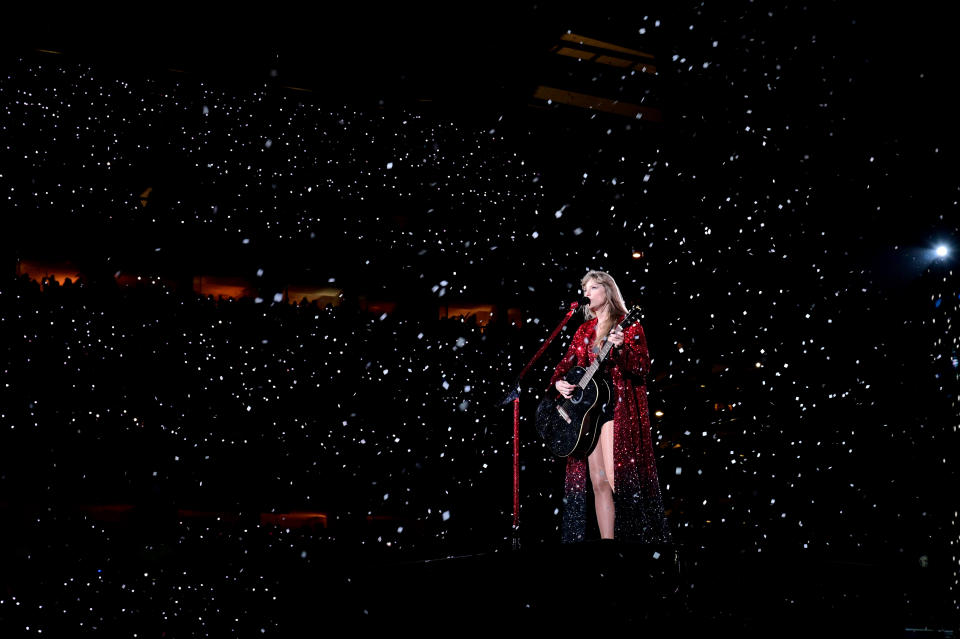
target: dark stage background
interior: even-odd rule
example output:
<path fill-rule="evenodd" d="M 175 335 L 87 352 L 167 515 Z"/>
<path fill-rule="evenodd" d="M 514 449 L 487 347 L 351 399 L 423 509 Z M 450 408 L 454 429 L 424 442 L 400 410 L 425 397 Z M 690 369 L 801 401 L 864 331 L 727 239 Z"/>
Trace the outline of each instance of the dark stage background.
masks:
<path fill-rule="evenodd" d="M 2 211 L 0 470 L 3 559 L 2 624 L 17 634 L 148 630 L 146 635 L 286 634 L 294 609 L 313 608 L 319 618 L 365 619 L 387 595 L 377 574 L 426 559 L 508 552 L 511 535 L 511 410 L 494 405 L 578 295 L 581 274 L 592 267 L 613 273 L 630 305 L 639 305 L 653 361 L 648 388 L 664 504 L 687 574 L 677 592 L 708 629 L 730 611 L 696 606 L 692 575 L 762 574 L 773 584 L 786 577 L 769 566 L 868 567 L 889 584 L 899 628 L 956 629 L 958 592 L 956 471 L 958 366 L 957 121 L 950 99 L 955 64 L 946 17 L 922 5 L 888 11 L 851 5 L 736 2 L 567 13 L 542 6 L 439 14 L 435 8 L 373 16 L 344 9 L 316 24 L 271 14 L 260 37 L 252 17 L 242 31 L 145 29 L 134 39 L 47 36 L 4 49 L 0 79 L 0 204 Z M 577 315 L 527 378 L 522 403 L 521 545 L 541 553 L 558 549 L 563 467 L 535 438 L 532 411 L 581 316 Z M 291 584 L 314 583 L 310 600 Z"/>

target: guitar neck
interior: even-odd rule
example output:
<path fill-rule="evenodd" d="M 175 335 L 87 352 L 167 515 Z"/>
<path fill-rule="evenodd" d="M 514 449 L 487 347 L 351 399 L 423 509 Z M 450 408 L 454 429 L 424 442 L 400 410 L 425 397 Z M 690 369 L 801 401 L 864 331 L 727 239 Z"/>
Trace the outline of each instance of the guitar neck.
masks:
<path fill-rule="evenodd" d="M 590 366 L 586 368 L 585 373 L 578 384 L 581 388 L 585 388 L 599 369 L 605 358 L 609 353 L 612 348 L 612 344 L 605 338 L 603 345 L 594 361 Z"/>
<path fill-rule="evenodd" d="M 612 344 L 606 338 L 601 348 L 593 363 L 586 369 L 585 373 L 578 384 L 578 386 L 585 389 L 601 366 L 604 360 L 612 348 Z M 640 308 L 634 307 L 616 326 L 624 330 L 638 320 L 640 316 Z"/>

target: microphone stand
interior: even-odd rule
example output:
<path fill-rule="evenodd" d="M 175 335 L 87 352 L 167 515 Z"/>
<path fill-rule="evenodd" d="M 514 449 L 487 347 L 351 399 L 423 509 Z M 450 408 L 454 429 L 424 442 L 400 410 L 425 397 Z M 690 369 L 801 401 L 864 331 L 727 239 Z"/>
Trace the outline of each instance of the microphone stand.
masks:
<path fill-rule="evenodd" d="M 573 302 L 565 316 L 518 375 L 506 395 L 497 403 L 498 407 L 513 402 L 513 511 L 512 528 L 512 548 L 515 552 L 520 546 L 519 535 L 519 408 L 521 388 L 521 381 L 533 365 L 540 357 L 570 319 L 579 306 L 578 302 Z"/>

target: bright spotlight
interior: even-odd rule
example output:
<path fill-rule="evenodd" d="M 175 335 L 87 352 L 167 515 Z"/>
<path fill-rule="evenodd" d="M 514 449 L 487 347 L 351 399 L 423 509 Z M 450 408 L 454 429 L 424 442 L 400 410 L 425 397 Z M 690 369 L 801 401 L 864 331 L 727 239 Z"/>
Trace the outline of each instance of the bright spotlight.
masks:
<path fill-rule="evenodd" d="M 948 254 L 948 250 L 946 246 L 945 245 L 941 245 L 936 248 L 936 253 L 938 257 L 944 257 Z"/>

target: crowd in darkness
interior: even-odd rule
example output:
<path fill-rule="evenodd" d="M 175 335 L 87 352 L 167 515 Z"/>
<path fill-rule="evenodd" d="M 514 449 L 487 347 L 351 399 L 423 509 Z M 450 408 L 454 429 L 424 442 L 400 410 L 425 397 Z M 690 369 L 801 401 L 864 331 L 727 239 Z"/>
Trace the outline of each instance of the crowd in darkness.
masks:
<path fill-rule="evenodd" d="M 534 344 L 540 332 L 509 324 L 479 327 L 473 317 L 425 322 L 312 303 L 258 303 L 252 298 L 215 298 L 148 284 L 127 287 L 45 279 L 40 283 L 25 276 L 7 279 L 0 289 L 0 320 L 4 327 L 4 397 L 0 505 L 8 519 L 3 538 L 11 552 L 4 616 L 31 619 L 31 611 L 17 608 L 17 597 L 64 609 L 73 622 L 89 618 L 89 626 L 128 619 L 115 604 L 127 595 L 120 588 L 141 589 L 129 612 L 162 615 L 167 588 L 183 586 L 204 610 L 219 605 L 204 598 L 235 592 L 251 604 L 224 628 L 249 627 L 251 610 L 272 619 L 256 592 L 275 592 L 309 565 L 330 567 L 347 555 L 362 563 L 381 556 L 406 557 L 455 549 L 475 551 L 500 547 L 510 535 L 511 411 L 492 407 L 504 387 L 473 376 L 506 349 Z M 544 490 L 543 447 L 526 441 L 525 499 Z M 299 512 L 326 514 L 325 523 L 299 527 L 262 519 L 264 514 Z M 50 594 L 46 586 L 62 581 L 69 588 L 60 595 Z M 336 591 L 347 586 L 333 581 L 323 582 Z M 153 581 L 130 566 L 154 572 Z M 548 507 L 560 506 L 555 489 Z M 508 376 L 509 360 L 498 373 Z"/>
<path fill-rule="evenodd" d="M 24 275 L 3 287 L 5 333 L 20 347 L 7 349 L 6 473 L 3 488 L 6 499 L 61 503 L 131 503 L 155 509 L 188 509 L 251 513 L 309 510 L 328 512 L 330 532 L 382 517 L 394 523 L 382 541 L 398 545 L 424 534 L 443 536 L 451 530 L 480 528 L 490 532 L 509 521 L 510 414 L 504 409 L 497 424 L 487 421 L 504 386 L 488 374 L 510 375 L 503 352 L 534 340 L 533 332 L 508 323 L 478 327 L 475 317 L 420 322 L 311 303 L 258 303 L 247 297 L 215 299 L 158 286 L 110 287 L 45 279 L 42 285 Z M 488 362 L 504 361 L 501 371 Z"/>
<path fill-rule="evenodd" d="M 217 557 L 237 572 L 219 583 L 255 600 L 257 583 L 239 575 L 251 565 L 250 548 L 256 548 L 260 576 L 299 569 L 297 560 L 343 557 L 343 548 L 357 548 L 364 558 L 496 548 L 510 537 L 511 410 L 494 406 L 511 378 L 550 330 L 540 322 L 476 324 L 475 317 L 415 321 L 398 314 L 369 314 L 349 305 L 320 307 L 317 303 L 258 302 L 248 297 L 218 299 L 144 282 L 133 287 L 23 277 L 7 279 L 0 289 L 0 320 L 4 327 L 5 378 L 0 503 L 15 524 L 6 530 L 7 542 L 20 552 L 10 577 L 38 569 L 33 552 L 42 552 L 51 579 L 96 570 L 113 577 L 91 589 L 75 582 L 57 605 L 79 607 L 115 595 L 121 579 L 139 580 L 119 567 L 124 556 L 168 574 L 160 583 L 167 588 L 175 570 L 195 570 L 198 557 Z M 805 497 L 781 493 L 762 508 L 775 487 L 756 481 L 756 472 L 774 479 L 781 468 L 774 439 L 767 443 L 772 459 L 741 470 L 724 462 L 723 447 L 740 445 L 732 432 L 728 442 L 670 430 L 654 422 L 668 515 L 681 543 L 724 540 L 767 550 L 807 532 L 776 520 L 775 511 L 792 509 L 805 519 L 821 552 L 878 550 L 897 534 L 838 537 L 825 535 L 815 507 L 804 509 Z M 522 431 L 522 536 L 531 543 L 557 542 L 562 466 L 536 439 L 526 414 Z M 323 512 L 327 524 L 300 528 L 263 523 L 263 513 Z M 560 349 L 558 343 L 532 372 L 527 395 L 530 410 Z M 870 505 L 817 494 L 823 508 L 839 506 L 861 522 L 873 520 Z M 103 521 L 89 506 L 131 505 L 119 522 Z M 672 402 L 668 384 L 659 392 L 654 369 L 651 383 L 653 408 Z M 707 428 L 712 418 L 687 412 L 683 428 Z M 158 594 L 158 582 L 143 578 L 139 587 Z M 205 594 L 194 578 L 191 587 L 198 598 Z"/>
<path fill-rule="evenodd" d="M 141 614 L 174 631 L 198 610 L 211 637 L 272 624 L 281 614 L 270 603 L 292 574 L 299 585 L 334 561 L 351 575 L 351 562 L 489 550 L 510 542 L 513 411 L 500 403 L 515 376 L 559 321 L 587 267 L 612 271 L 628 301 L 641 308 L 652 361 L 648 384 L 655 450 L 668 522 L 680 547 L 765 556 L 773 551 L 915 565 L 928 560 L 946 583 L 950 510 L 934 489 L 953 475 L 945 455 L 957 367 L 953 292 L 944 273 L 914 277 L 901 253 L 928 231 L 877 222 L 886 263 L 876 267 L 859 223 L 886 213 L 900 167 L 950 164 L 864 151 L 844 137 L 858 112 L 824 122 L 801 110 L 788 119 L 751 97 L 777 86 L 781 64 L 742 48 L 713 64 L 737 35 L 704 40 L 703 61 L 674 57 L 673 89 L 689 91 L 689 105 L 674 104 L 675 119 L 639 144 L 642 123 L 584 117 L 577 142 L 555 132 L 547 117 L 530 127 L 519 119 L 464 126 L 423 110 L 332 107 L 272 80 L 229 90 L 188 74 L 140 74 L 33 54 L 10 61 L 0 85 L 6 122 L 0 160 L 9 234 L 19 258 L 82 251 L 94 268 L 79 282 L 4 273 L 0 279 L 0 516 L 9 569 L 0 586 L 0 620 L 35 620 L 51 607 L 65 610 L 63 629 L 136 626 Z M 564 465 L 537 440 L 531 415 L 582 316 L 577 315 L 524 380 L 521 408 L 520 538 L 547 548 L 558 541 Z M 171 269 L 181 285 L 229 255 L 248 272 L 264 266 L 273 289 L 261 297 L 215 297 L 151 279 L 127 287 L 112 273 Z M 352 301 L 373 290 L 394 301 L 415 288 L 417 300 L 485 303 L 476 289 L 522 309 L 520 320 L 442 317 L 401 306 L 372 313 Z M 311 269 L 310 277 L 350 293 L 337 306 L 273 297 L 284 278 Z M 792 91 L 810 90 L 810 105 L 832 103 L 832 87 L 848 86 L 846 67 L 820 67 L 825 77 L 793 80 Z M 732 94 L 728 111 L 700 114 L 701 90 L 711 79 Z M 550 137 L 564 158 L 523 155 Z M 287 589 L 280 598 L 287 607 L 301 602 Z M 861 209 L 839 211 L 837 202 L 862 202 Z M 823 185 L 846 183 L 839 195 Z"/>
<path fill-rule="evenodd" d="M 428 320 L 407 318 L 402 312 L 374 314 L 350 305 L 320 307 L 316 302 L 266 302 L 247 297 L 217 299 L 156 284 L 125 286 L 45 279 L 41 284 L 25 275 L 7 280 L 0 297 L 6 336 L 3 499 L 9 504 L 131 504 L 161 521 L 174 520 L 179 509 L 241 514 L 255 522 L 261 513 L 312 511 L 327 514 L 327 535 L 411 549 L 454 543 L 497 545 L 510 535 L 512 410 L 497 405 L 513 378 L 552 328 L 539 321 L 478 323 L 476 317 Z M 864 499 L 813 493 L 820 503 L 778 489 L 803 477 L 805 466 L 797 455 L 797 477 L 776 456 L 785 446 L 777 432 L 739 433 L 732 418 L 689 385 L 672 383 L 667 365 L 655 361 L 648 388 L 653 409 L 679 413 L 675 420 L 652 418 L 667 511 L 680 539 L 732 537 L 761 548 L 781 537 L 826 548 L 865 548 L 869 538 L 847 530 L 849 537 L 826 535 L 813 524 L 829 507 L 874 517 Z M 525 379 L 522 432 L 522 498 L 526 534 L 533 540 L 555 541 L 559 521 L 561 460 L 553 459 L 537 439 L 529 417 L 554 364 L 576 325 L 576 318 Z M 722 380 L 714 380 L 712 393 L 734 403 L 761 401 L 749 393 L 747 377 L 737 377 L 725 391 Z M 797 441 L 788 448 L 819 453 L 818 467 L 827 470 L 842 462 L 845 451 Z M 777 521 L 777 513 L 790 511 L 799 523 Z M 726 447 L 741 451 L 731 462 Z M 662 348 L 654 336 L 650 349 Z"/>

